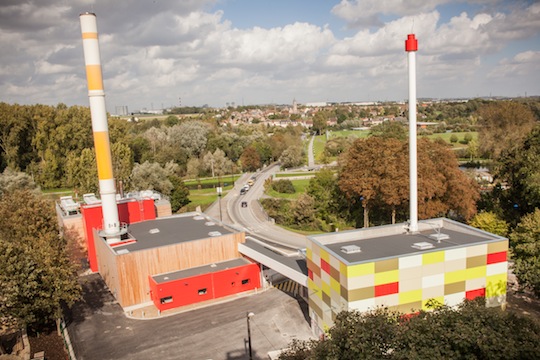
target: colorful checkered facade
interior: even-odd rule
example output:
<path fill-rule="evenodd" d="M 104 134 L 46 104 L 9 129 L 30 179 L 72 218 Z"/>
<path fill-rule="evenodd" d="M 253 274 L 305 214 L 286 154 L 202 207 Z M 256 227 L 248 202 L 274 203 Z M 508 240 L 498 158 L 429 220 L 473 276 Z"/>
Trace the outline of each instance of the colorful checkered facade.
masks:
<path fill-rule="evenodd" d="M 312 325 L 316 325 L 319 331 L 323 331 L 332 326 L 336 315 L 343 310 L 367 311 L 382 306 L 405 313 L 411 313 L 428 308 L 427 304 L 432 299 L 440 303 L 452 306 L 459 304 L 465 299 L 472 299 L 479 296 L 485 297 L 488 306 L 501 306 L 506 299 L 508 240 L 503 240 L 441 250 L 424 251 L 399 257 L 356 263 L 346 263 L 325 246 L 308 239 L 306 253 L 308 272 L 308 292 L 310 313 Z"/>

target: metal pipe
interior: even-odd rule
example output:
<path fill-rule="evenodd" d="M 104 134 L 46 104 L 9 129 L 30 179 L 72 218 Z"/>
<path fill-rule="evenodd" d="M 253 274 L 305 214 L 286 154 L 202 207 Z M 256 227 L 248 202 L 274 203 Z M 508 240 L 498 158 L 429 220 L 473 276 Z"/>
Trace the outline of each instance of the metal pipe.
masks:
<path fill-rule="evenodd" d="M 120 227 L 116 197 L 115 181 L 113 175 L 112 159 L 111 154 L 104 91 L 98 37 L 96 15 L 92 13 L 82 13 L 80 19 L 88 88 L 88 92 L 91 114 L 93 134 L 98 174 L 100 195 L 102 203 L 103 219 L 103 230 L 106 235 L 113 236 L 120 233 Z"/>
<path fill-rule="evenodd" d="M 417 104 L 416 93 L 416 63 L 415 54 L 418 48 L 418 42 L 414 34 L 409 34 L 408 38 L 405 42 L 405 49 L 408 55 L 409 92 L 409 154 L 410 162 L 409 160 L 410 200 L 410 224 L 409 231 L 414 233 L 418 231 L 418 200 L 417 177 L 417 119 L 416 108 Z"/>

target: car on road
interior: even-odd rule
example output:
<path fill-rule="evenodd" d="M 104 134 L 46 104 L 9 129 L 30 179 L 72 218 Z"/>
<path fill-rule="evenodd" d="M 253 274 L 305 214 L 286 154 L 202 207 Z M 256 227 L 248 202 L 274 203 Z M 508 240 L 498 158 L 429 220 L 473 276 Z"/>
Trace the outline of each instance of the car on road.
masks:
<path fill-rule="evenodd" d="M 245 188 L 241 188 L 240 191 L 240 195 L 244 195 L 246 193 L 246 189 Z"/>
<path fill-rule="evenodd" d="M 246 201 L 242 201 L 241 203 L 241 207 L 247 207 L 248 205 L 248 203 Z"/>

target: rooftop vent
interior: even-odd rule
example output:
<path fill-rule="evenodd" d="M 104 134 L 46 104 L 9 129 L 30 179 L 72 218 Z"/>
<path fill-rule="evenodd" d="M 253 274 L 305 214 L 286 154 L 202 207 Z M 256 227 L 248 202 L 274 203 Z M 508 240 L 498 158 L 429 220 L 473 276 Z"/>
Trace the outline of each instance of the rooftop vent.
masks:
<path fill-rule="evenodd" d="M 209 221 L 204 224 L 207 226 L 212 226 L 216 225 L 215 222 Z"/>
<path fill-rule="evenodd" d="M 192 218 L 195 220 L 204 220 L 205 218 L 206 217 L 199 215 L 197 215 Z"/>
<path fill-rule="evenodd" d="M 213 263 L 209 266 L 213 268 L 214 268 L 218 266 L 214 263 Z"/>
<path fill-rule="evenodd" d="M 414 243 L 412 246 L 413 248 L 421 250 L 425 250 L 430 249 L 435 247 L 432 243 L 426 242 L 417 242 L 419 243 Z"/>
<path fill-rule="evenodd" d="M 156 234 L 160 232 L 161 231 L 157 228 L 152 228 L 154 229 L 150 229 L 149 232 L 151 234 Z"/>
<path fill-rule="evenodd" d="M 341 251 L 346 254 L 350 254 L 359 253 L 361 252 L 361 248 L 359 246 L 355 245 L 347 245 L 341 247 Z"/>
<path fill-rule="evenodd" d="M 222 235 L 221 232 L 217 231 L 212 231 L 207 234 L 212 237 L 220 236 Z"/>
<path fill-rule="evenodd" d="M 451 237 L 449 235 L 442 233 L 438 232 L 438 233 L 431 234 L 430 233 L 429 238 L 436 240 L 438 242 L 440 242 L 442 240 L 447 240 Z"/>
<path fill-rule="evenodd" d="M 117 255 L 118 254 L 120 255 L 129 253 L 129 250 L 127 249 L 121 249 L 117 251 Z"/>

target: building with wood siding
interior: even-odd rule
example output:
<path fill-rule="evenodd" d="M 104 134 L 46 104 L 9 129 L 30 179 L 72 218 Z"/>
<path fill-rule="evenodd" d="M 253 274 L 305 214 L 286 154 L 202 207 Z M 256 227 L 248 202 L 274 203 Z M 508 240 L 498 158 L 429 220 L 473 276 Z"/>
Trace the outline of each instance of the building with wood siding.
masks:
<path fill-rule="evenodd" d="M 453 307 L 466 299 L 485 297 L 487 306 L 503 306 L 506 301 L 508 239 L 450 220 L 442 218 L 419 221 L 418 233 L 410 233 L 404 224 L 382 226 L 342 232 L 308 236 L 306 255 L 308 279 L 309 312 L 314 332 L 319 335 L 334 324 L 335 317 L 340 311 L 347 310 L 370 311 L 380 306 L 406 313 L 412 313 L 428 308 L 433 301 Z"/>

